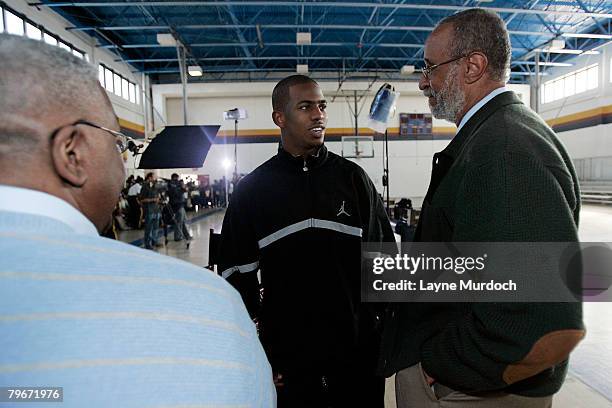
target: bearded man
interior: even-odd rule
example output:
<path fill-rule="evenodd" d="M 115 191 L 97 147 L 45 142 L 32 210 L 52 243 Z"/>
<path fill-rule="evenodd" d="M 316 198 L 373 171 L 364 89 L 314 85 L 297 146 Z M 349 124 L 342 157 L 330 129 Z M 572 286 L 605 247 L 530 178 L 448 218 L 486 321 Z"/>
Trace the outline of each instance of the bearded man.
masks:
<path fill-rule="evenodd" d="M 502 20 L 494 13 L 480 9 L 470 9 L 446 18 L 437 25 L 425 44 L 425 66 L 419 86 L 428 100 L 433 116 L 457 124 L 457 134 L 443 151 L 435 154 L 430 185 L 424 200 L 415 238 L 416 242 L 548 242 L 553 241 L 576 242 L 580 200 L 578 182 L 570 158 L 550 127 L 505 86 L 509 69 L 511 49 L 508 33 Z M 506 407 L 551 407 L 553 394 L 559 390 L 566 375 L 569 354 L 584 335 L 581 303 L 400 303 L 392 306 L 387 316 L 379 369 L 386 377 L 396 373 L 397 407 L 467 407 L 471 408 Z"/>

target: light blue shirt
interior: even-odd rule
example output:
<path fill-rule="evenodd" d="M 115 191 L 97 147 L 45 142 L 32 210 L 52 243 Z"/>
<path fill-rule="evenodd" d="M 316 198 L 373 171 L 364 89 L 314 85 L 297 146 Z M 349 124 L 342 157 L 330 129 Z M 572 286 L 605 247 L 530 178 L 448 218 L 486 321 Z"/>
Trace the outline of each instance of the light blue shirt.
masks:
<path fill-rule="evenodd" d="M 494 90 L 487 95 L 483 98 L 470 109 L 463 117 L 457 129 L 457 134 L 458 134 L 467 121 L 479 110 L 488 102 L 496 96 L 502 93 L 510 91 L 511 90 L 504 86 Z"/>
<path fill-rule="evenodd" d="M 65 201 L 55 196 L 40 191 L 29 189 L 5 185 L 0 185 L 0 211 L 5 211 L 26 214 L 43 216 L 57 220 L 67 225 L 78 234 L 93 235 L 98 235 L 98 231 L 92 222 L 84 216 L 81 212 Z"/>
<path fill-rule="evenodd" d="M 224 279 L 203 268 L 127 244 L 98 236 L 92 224 L 77 210 L 62 200 L 41 192 L 0 185 L 0 387 L 63 387 L 63 403 L 56 405 L 42 402 L 22 404 L 30 408 L 84 408 L 200 407 L 205 406 L 272 408 L 277 406 L 271 368 L 239 293 Z"/>

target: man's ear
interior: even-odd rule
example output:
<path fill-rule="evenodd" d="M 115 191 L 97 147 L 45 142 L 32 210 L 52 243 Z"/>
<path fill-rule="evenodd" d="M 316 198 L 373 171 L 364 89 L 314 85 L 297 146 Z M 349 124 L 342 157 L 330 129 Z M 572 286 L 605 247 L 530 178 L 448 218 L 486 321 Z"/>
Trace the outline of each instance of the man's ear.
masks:
<path fill-rule="evenodd" d="M 52 163 L 57 174 L 61 177 L 63 181 L 75 187 L 82 187 L 86 182 L 88 178 L 87 173 L 85 170 L 83 161 L 85 145 L 82 130 L 75 126 L 67 126 L 57 132 L 51 142 L 51 153 Z"/>
<path fill-rule="evenodd" d="M 274 122 L 279 128 L 283 129 L 285 126 L 285 116 L 283 112 L 277 111 L 273 111 L 272 114 L 272 118 Z"/>
<path fill-rule="evenodd" d="M 471 84 L 476 82 L 484 76 L 488 67 L 488 61 L 487 57 L 483 53 L 477 52 L 472 52 L 469 56 L 465 58 L 467 63 L 465 73 L 465 79 L 466 83 Z"/>

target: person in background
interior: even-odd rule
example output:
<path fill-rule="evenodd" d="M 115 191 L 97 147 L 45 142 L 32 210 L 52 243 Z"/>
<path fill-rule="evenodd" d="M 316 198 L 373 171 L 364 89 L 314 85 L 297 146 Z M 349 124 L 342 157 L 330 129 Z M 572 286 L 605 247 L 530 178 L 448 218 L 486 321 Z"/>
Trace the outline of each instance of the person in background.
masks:
<path fill-rule="evenodd" d="M 174 241 L 181 241 L 184 239 L 189 240 L 193 239 L 190 235 L 185 222 L 186 220 L 185 203 L 186 201 L 185 196 L 188 190 L 184 185 L 183 181 L 179 179 L 179 175 L 177 173 L 173 173 L 169 182 L 167 192 L 169 199 L 169 204 L 174 214 Z"/>
<path fill-rule="evenodd" d="M 136 229 L 140 228 L 140 222 L 142 209 L 138 199 L 142 188 L 143 181 L 142 177 L 138 176 L 133 183 L 129 188 L 127 192 L 128 210 L 128 225 L 132 228 Z"/>
<path fill-rule="evenodd" d="M 160 225 L 161 219 L 160 192 L 156 185 L 156 178 L 153 172 L 146 173 L 146 175 L 139 197 L 139 202 L 143 209 L 144 221 L 144 247 L 147 249 L 153 249 L 158 246 L 163 246 L 160 240 Z"/>
<path fill-rule="evenodd" d="M 272 373 L 254 327 L 237 292 L 226 281 L 191 264 L 98 236 L 108 223 L 126 178 L 123 157 L 129 139 L 119 132 L 119 124 L 105 90 L 98 83 L 97 68 L 57 47 L 25 38 L 0 34 L 0 286 L 0 388 L 63 387 L 63 408 L 245 406 L 273 408 L 276 404 Z"/>

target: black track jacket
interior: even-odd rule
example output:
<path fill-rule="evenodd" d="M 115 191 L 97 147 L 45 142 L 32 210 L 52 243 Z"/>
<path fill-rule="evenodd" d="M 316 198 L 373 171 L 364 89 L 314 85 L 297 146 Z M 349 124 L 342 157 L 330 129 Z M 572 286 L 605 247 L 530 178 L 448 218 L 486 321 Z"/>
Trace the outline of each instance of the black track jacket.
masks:
<path fill-rule="evenodd" d="M 382 203 L 372 182 L 361 167 L 331 152 L 323 145 L 316 155 L 305 160 L 291 156 L 280 147 L 278 154 L 260 166 L 238 183 L 223 222 L 219 266 L 222 275 L 240 292 L 250 314 L 259 320 L 260 336 L 273 368 L 277 371 L 296 369 L 338 369 L 360 361 L 360 367 L 374 365 L 377 351 L 376 317 L 369 307 L 360 304 L 361 242 L 394 242 L 394 236 Z M 261 270 L 261 284 L 265 291 L 260 305 L 257 269 Z"/>

